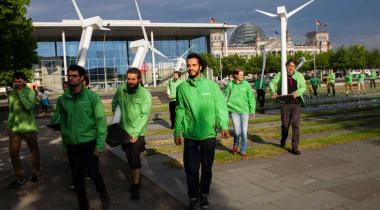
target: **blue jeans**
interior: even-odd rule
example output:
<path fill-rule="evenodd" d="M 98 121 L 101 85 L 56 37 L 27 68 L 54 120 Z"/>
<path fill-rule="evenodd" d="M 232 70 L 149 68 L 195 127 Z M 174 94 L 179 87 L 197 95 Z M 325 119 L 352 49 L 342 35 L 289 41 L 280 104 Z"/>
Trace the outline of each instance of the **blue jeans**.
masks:
<path fill-rule="evenodd" d="M 234 135 L 234 146 L 236 146 L 240 145 L 240 152 L 243 154 L 247 153 L 246 152 L 248 140 L 247 135 L 248 128 L 248 124 L 249 114 L 235 113 L 232 112 L 231 115 L 232 120 L 234 127 L 235 132 Z"/>

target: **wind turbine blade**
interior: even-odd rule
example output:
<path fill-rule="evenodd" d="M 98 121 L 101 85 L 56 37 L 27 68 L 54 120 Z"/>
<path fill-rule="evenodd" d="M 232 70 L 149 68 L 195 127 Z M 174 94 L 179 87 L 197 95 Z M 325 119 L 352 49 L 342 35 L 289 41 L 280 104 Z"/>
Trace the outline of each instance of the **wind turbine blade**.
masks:
<path fill-rule="evenodd" d="M 293 15 L 304 8 L 305 7 L 314 1 L 315 0 L 312 0 L 295 9 L 287 14 L 287 18 L 291 17 Z"/>
<path fill-rule="evenodd" d="M 111 29 L 104 27 L 100 27 L 99 30 L 108 31 L 112 30 Z"/>
<path fill-rule="evenodd" d="M 82 23 L 83 23 L 84 18 L 83 17 L 79 8 L 75 0 L 72 0 L 72 2 L 79 18 Z"/>
<path fill-rule="evenodd" d="M 151 50 L 155 53 L 165 58 L 167 58 L 167 56 L 166 56 L 162 53 L 156 49 L 152 47 L 150 47 L 150 51 Z"/>
<path fill-rule="evenodd" d="M 263 14 L 273 18 L 277 18 L 278 16 L 274 14 L 267 12 L 256 9 L 254 10 L 256 11 Z"/>
<path fill-rule="evenodd" d="M 194 46 L 193 44 L 185 53 L 180 56 L 181 57 L 185 56 Z"/>
<path fill-rule="evenodd" d="M 139 18 L 139 19 L 142 29 L 144 37 L 145 40 L 148 41 L 149 41 L 148 38 L 143 22 L 139 8 L 137 1 L 138 0 L 135 0 L 135 3 L 137 11 Z"/>

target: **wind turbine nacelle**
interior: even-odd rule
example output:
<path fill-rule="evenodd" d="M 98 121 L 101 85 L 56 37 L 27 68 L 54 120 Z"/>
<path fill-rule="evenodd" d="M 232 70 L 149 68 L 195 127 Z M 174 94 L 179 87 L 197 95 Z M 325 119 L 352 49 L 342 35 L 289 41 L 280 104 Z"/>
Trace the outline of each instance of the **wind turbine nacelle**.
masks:
<path fill-rule="evenodd" d="M 101 17 L 97 16 L 89 18 L 88 18 L 83 21 L 82 27 L 84 28 L 88 26 L 92 26 L 94 29 L 95 30 L 109 30 L 103 27 L 103 19 Z"/>
<path fill-rule="evenodd" d="M 280 17 L 284 16 L 282 17 L 286 17 L 287 13 L 286 8 L 285 6 L 281 6 L 277 7 L 277 13 Z"/>
<path fill-rule="evenodd" d="M 135 53 L 136 53 L 139 47 L 144 47 L 148 48 L 150 47 L 150 43 L 147 41 L 143 39 L 139 39 L 141 40 L 132 41 L 130 44 L 130 48 L 134 54 Z"/>

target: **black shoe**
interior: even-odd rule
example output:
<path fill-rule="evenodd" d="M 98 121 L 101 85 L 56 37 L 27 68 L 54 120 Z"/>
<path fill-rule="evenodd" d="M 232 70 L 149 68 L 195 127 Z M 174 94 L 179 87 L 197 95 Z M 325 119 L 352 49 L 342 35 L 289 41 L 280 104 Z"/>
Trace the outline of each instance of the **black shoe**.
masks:
<path fill-rule="evenodd" d="M 190 199 L 189 203 L 188 210 L 196 210 L 196 207 L 198 203 L 198 199 Z"/>
<path fill-rule="evenodd" d="M 9 184 L 9 188 L 14 189 L 16 189 L 20 187 L 26 183 L 26 180 L 23 178 L 19 179 L 16 179 Z"/>
<path fill-rule="evenodd" d="M 100 196 L 101 204 L 103 209 L 108 209 L 110 206 L 110 199 L 109 195 L 107 191 L 105 191 L 99 194 Z"/>
<path fill-rule="evenodd" d="M 208 200 L 208 199 L 207 195 L 201 195 L 200 200 L 200 206 L 202 209 L 206 209 L 209 208 L 210 204 Z"/>
<path fill-rule="evenodd" d="M 139 184 L 133 184 L 131 187 L 131 194 L 130 199 L 135 200 L 139 200 L 140 196 L 139 190 L 141 185 Z"/>
<path fill-rule="evenodd" d="M 37 175 L 33 175 L 30 179 L 31 182 L 35 183 L 39 181 L 40 179 L 41 178 Z"/>
<path fill-rule="evenodd" d="M 290 150 L 291 153 L 295 155 L 299 155 L 302 153 L 298 150 L 295 150 L 294 149 Z"/>

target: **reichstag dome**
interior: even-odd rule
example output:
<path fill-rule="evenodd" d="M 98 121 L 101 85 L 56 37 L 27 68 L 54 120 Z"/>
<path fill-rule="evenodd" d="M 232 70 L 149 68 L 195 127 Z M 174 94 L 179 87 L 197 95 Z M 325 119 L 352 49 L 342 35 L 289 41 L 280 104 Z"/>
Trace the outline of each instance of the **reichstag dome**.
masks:
<path fill-rule="evenodd" d="M 235 28 L 231 35 L 229 42 L 229 46 L 234 47 L 246 46 L 250 46 L 254 44 L 255 43 L 257 38 L 262 38 L 265 36 L 263 31 L 258 25 L 251 23 L 240 24 L 237 28 Z"/>

